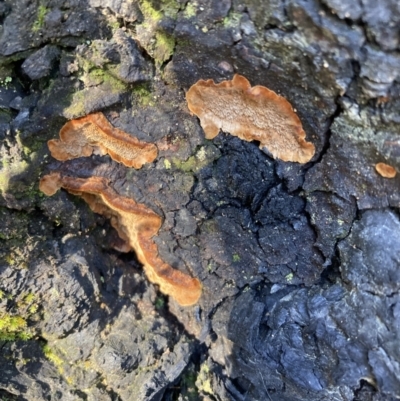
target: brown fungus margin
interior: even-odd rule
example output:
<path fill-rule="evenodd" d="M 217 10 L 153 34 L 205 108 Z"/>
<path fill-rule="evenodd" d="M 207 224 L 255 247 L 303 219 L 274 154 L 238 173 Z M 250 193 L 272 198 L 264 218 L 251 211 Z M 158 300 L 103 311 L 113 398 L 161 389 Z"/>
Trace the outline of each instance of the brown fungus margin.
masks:
<path fill-rule="evenodd" d="M 199 118 L 207 139 L 213 139 L 222 130 L 247 141 L 260 141 L 260 148 L 265 148 L 274 158 L 278 158 L 284 161 L 303 163 L 310 161 L 316 151 L 313 144 L 305 140 L 306 136 L 299 118 L 288 101 L 271 90 L 262 86 L 251 87 L 250 82 L 243 76 L 236 74 L 231 81 L 227 80 L 216 85 L 212 79 L 206 80 L 200 80 L 187 90 L 186 97 L 189 110 Z"/>
<path fill-rule="evenodd" d="M 48 141 L 48 146 L 52 156 L 59 161 L 64 161 L 80 157 L 85 157 L 89 156 L 93 153 L 102 155 L 109 154 L 112 159 L 123 164 L 128 167 L 140 168 L 146 163 L 152 162 L 157 156 L 158 151 L 156 145 L 149 143 L 143 142 L 129 134 L 117 128 L 113 127 L 102 113 L 98 112 L 67 122 L 61 129 L 59 134 L 60 139 L 53 139 Z"/>
<path fill-rule="evenodd" d="M 110 186 L 108 180 L 102 177 L 92 177 L 84 179 L 68 176 L 63 176 L 59 173 L 52 173 L 42 178 L 39 185 L 40 190 L 48 196 L 55 194 L 61 187 L 71 193 L 82 197 L 93 211 L 110 219 L 111 224 L 117 231 L 119 235 L 136 253 L 138 260 L 142 263 L 148 279 L 159 286 L 161 292 L 171 296 L 182 306 L 187 306 L 195 304 L 200 299 L 202 288 L 200 281 L 171 267 L 159 258 L 157 246 L 152 239 L 158 232 L 162 223 L 161 217 L 142 204 L 137 203 L 132 199 L 121 196 Z"/>

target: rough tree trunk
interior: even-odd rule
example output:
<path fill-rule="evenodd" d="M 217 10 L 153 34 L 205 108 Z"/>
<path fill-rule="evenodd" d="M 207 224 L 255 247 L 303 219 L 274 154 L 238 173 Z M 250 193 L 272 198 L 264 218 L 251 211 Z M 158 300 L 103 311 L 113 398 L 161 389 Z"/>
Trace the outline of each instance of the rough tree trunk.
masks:
<path fill-rule="evenodd" d="M 20 400 L 156 401 L 161 400 L 341 400 L 392 400 L 400 398 L 400 174 L 390 179 L 376 174 L 375 163 L 384 162 L 400 171 L 400 2 L 393 0 L 8 0 L 0 3 L 0 367 L 0 398 Z M 303 165 L 273 160 L 254 143 L 221 132 L 215 140 L 206 140 L 198 119 L 189 113 L 184 92 L 199 79 L 230 80 L 235 72 L 245 76 L 254 85 L 264 85 L 282 95 L 294 106 L 317 153 L 309 163 Z M 107 176 L 117 193 L 136 200 L 163 216 L 163 225 L 155 240 L 161 260 L 201 281 L 204 289 L 198 305 L 183 308 L 148 282 L 133 253 L 123 254 L 113 249 L 119 238 L 107 219 L 92 212 L 83 200 L 62 190 L 48 198 L 37 189 L 40 177 L 54 170 L 75 177 Z M 127 168 L 106 156 L 92 156 L 59 163 L 50 156 L 46 141 L 56 137 L 66 121 L 100 110 L 113 125 L 143 140 L 158 144 L 158 159 L 139 170 Z"/>

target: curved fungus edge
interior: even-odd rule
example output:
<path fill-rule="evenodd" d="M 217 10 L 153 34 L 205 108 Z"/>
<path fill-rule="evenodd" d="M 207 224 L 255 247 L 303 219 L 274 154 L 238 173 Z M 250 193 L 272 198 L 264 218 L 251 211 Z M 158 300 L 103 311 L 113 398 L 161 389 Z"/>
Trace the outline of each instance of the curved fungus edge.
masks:
<path fill-rule="evenodd" d="M 197 303 L 201 295 L 202 287 L 200 281 L 187 275 L 165 263 L 158 257 L 158 249 L 152 238 L 158 233 L 162 223 L 161 217 L 142 204 L 137 203 L 132 199 L 118 195 L 110 186 L 108 180 L 102 177 L 92 177 L 85 179 L 68 176 L 63 176 L 59 173 L 51 173 L 40 180 L 39 189 L 48 196 L 54 195 L 61 187 L 75 195 L 81 196 L 93 211 L 111 219 L 111 224 L 116 230 L 121 239 L 125 241 L 129 247 L 135 251 L 139 261 L 143 264 L 144 269 L 149 280 L 160 287 L 160 291 L 171 296 L 182 306 L 188 306 Z"/>
<path fill-rule="evenodd" d="M 112 159 L 123 164 L 128 167 L 139 169 L 146 163 L 153 162 L 157 156 L 158 150 L 155 144 L 144 142 L 121 130 L 112 126 L 102 113 L 98 112 L 73 120 L 67 122 L 61 129 L 59 135 L 60 139 L 53 139 L 48 141 L 48 146 L 52 156 L 59 161 L 64 161 L 80 157 L 88 157 L 93 153 L 102 155 L 109 154 Z"/>
<path fill-rule="evenodd" d="M 190 112 L 198 117 L 207 139 L 212 139 L 222 130 L 247 141 L 255 140 L 260 142 L 260 148 L 265 148 L 273 157 L 286 161 L 305 163 L 311 160 L 315 152 L 315 148 L 312 143 L 306 141 L 306 135 L 299 118 L 288 101 L 271 90 L 262 86 L 251 87 L 250 82 L 243 76 L 236 74 L 231 81 L 223 81 L 217 84 L 211 79 L 207 80 L 200 80 L 189 88 L 186 94 L 186 99 Z"/>

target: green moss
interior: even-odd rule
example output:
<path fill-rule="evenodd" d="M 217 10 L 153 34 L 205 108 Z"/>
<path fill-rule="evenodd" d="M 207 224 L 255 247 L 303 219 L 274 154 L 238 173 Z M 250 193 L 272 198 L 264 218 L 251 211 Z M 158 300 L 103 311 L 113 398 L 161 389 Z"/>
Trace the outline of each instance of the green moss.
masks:
<path fill-rule="evenodd" d="M 93 87 L 101 87 L 102 90 L 113 94 L 120 93 L 126 90 L 127 85 L 112 75 L 107 71 L 93 66 L 86 60 L 80 58 L 80 63 L 83 73 L 80 79 L 85 85 L 86 89 L 80 90 L 71 94 L 67 100 L 68 104 L 63 111 L 64 117 L 71 119 L 83 116 L 88 113 L 85 106 L 89 96 L 93 96 L 93 93 L 86 88 Z"/>
<path fill-rule="evenodd" d="M 82 90 L 72 94 L 70 98 L 70 105 L 65 108 L 63 112 L 66 117 L 69 118 L 76 118 L 82 116 L 86 114 L 85 109 L 85 92 L 86 91 Z"/>
<path fill-rule="evenodd" d="M 2 168 L 0 171 L 0 192 L 4 193 L 8 190 L 11 178 L 19 175 L 24 173 L 29 167 L 28 163 L 24 160 L 18 160 L 14 159 L 12 164 L 5 160 L 2 161 Z"/>
<path fill-rule="evenodd" d="M 195 16 L 196 15 L 197 9 L 195 5 L 191 3 L 187 3 L 186 7 L 184 11 L 184 15 L 186 18 L 190 18 Z"/>
<path fill-rule="evenodd" d="M 160 10 L 156 10 L 153 6 L 150 1 L 146 0 L 140 2 L 139 5 L 141 11 L 144 17 L 145 21 L 145 23 L 156 22 L 160 21 L 162 18 L 163 14 Z"/>
<path fill-rule="evenodd" d="M 76 92 L 71 93 L 67 99 L 63 113 L 64 116 L 69 119 L 80 117 L 87 114 L 86 105 L 91 100 L 88 96 L 94 96 L 94 92 L 89 90 L 88 88 L 99 87 L 102 91 L 117 94 L 126 91 L 128 85 L 112 75 L 112 70 L 109 71 L 96 67 L 93 63 L 81 57 L 79 58 L 80 74 L 79 78 L 84 84 L 85 88 Z M 100 91 L 99 96 L 102 95 Z"/>
<path fill-rule="evenodd" d="M 241 258 L 240 257 L 236 252 L 234 255 L 233 253 L 232 259 L 234 263 L 239 262 L 240 262 Z"/>
<path fill-rule="evenodd" d="M 175 39 L 170 35 L 163 31 L 159 23 L 164 18 L 170 18 L 175 19 L 180 8 L 179 3 L 175 0 L 162 0 L 156 1 L 144 0 L 139 3 L 139 5 L 144 17 L 143 23 L 137 27 L 137 32 L 142 45 L 146 48 L 146 50 L 155 60 L 157 65 L 160 66 L 172 56 L 175 46 Z"/>
<path fill-rule="evenodd" d="M 175 167 L 185 172 L 189 172 L 194 170 L 196 168 L 197 164 L 195 156 L 190 156 L 186 161 L 182 161 L 177 158 L 172 158 L 172 161 Z"/>
<path fill-rule="evenodd" d="M 62 358 L 60 358 L 48 344 L 47 344 L 43 346 L 43 352 L 46 358 L 54 364 L 57 368 L 60 374 L 63 374 L 64 371 L 63 366 L 64 362 Z"/>
<path fill-rule="evenodd" d="M 3 88 L 8 89 L 9 85 L 12 81 L 12 77 L 11 76 L 7 76 L 3 79 L 0 79 L 0 86 L 5 87 Z"/>
<path fill-rule="evenodd" d="M 146 0 L 142 0 L 139 4 L 140 9 L 144 17 L 146 23 L 156 23 L 160 21 L 164 16 L 171 18 L 176 18 L 176 15 L 179 10 L 180 6 L 176 0 L 161 0 L 157 1 Z"/>
<path fill-rule="evenodd" d="M 35 314 L 38 310 L 39 306 L 36 304 L 31 305 L 28 309 L 28 312 L 31 314 Z"/>
<path fill-rule="evenodd" d="M 205 146 L 200 147 L 197 151 L 195 155 L 191 156 L 186 160 L 182 161 L 177 158 L 172 158 L 172 161 L 175 167 L 185 172 L 197 172 L 220 157 L 221 153 L 211 142 L 207 142 Z"/>
<path fill-rule="evenodd" d="M 288 274 L 285 276 L 286 281 L 289 283 L 292 281 L 294 276 L 292 272 Z"/>
<path fill-rule="evenodd" d="M 35 305 L 38 307 L 35 302 L 36 296 L 32 293 L 19 294 L 17 299 L 10 294 L 6 294 L 6 291 L 0 290 L 1 297 L 0 300 L 5 308 L 2 308 L 8 312 L 0 312 L 0 341 L 30 340 L 34 334 L 33 328 L 28 327 L 28 319 L 36 319 L 39 317 L 36 315 L 37 308 L 34 310 L 28 310 Z"/>
<path fill-rule="evenodd" d="M 214 220 L 206 220 L 202 225 L 202 231 L 208 234 L 213 234 L 217 232 L 218 232 L 219 228 L 217 222 Z"/>
<path fill-rule="evenodd" d="M 49 11 L 49 9 L 42 5 L 39 5 L 37 12 L 37 15 L 36 20 L 33 25 L 32 30 L 34 32 L 36 32 L 43 28 L 45 19 L 46 16 Z"/>
<path fill-rule="evenodd" d="M 116 78 L 106 71 L 102 69 L 97 68 L 93 68 L 88 71 L 89 83 L 92 85 L 108 84 L 113 93 L 122 91 L 126 89 L 126 84 Z"/>
<path fill-rule="evenodd" d="M 195 372 L 194 372 L 190 370 L 186 372 L 185 372 L 182 377 L 182 384 L 181 382 L 182 391 L 185 395 L 185 399 L 189 400 L 187 401 L 192 401 L 199 400 L 199 394 L 197 390 L 196 384 L 196 377 L 197 379 Z"/>
<path fill-rule="evenodd" d="M 237 27 L 240 25 L 241 14 L 240 13 L 230 12 L 227 17 L 224 18 L 223 23 L 224 27 L 228 28 Z"/>
<path fill-rule="evenodd" d="M 211 382 L 211 376 L 209 367 L 205 361 L 201 366 L 200 369 L 196 382 L 196 385 L 199 391 L 205 393 L 212 395 L 213 393 Z"/>
<path fill-rule="evenodd" d="M 22 316 L 18 315 L 12 315 L 9 313 L 0 313 L 0 341 L 14 341 L 19 339 L 22 340 L 27 340 L 31 338 L 32 334 L 27 327 L 27 322 Z"/>
<path fill-rule="evenodd" d="M 111 18 L 109 14 L 108 19 L 110 19 L 110 21 L 108 21 L 108 25 L 110 28 L 112 32 L 114 32 L 119 29 L 121 24 L 116 20 L 111 21 Z"/>
<path fill-rule="evenodd" d="M 30 292 L 25 295 L 24 295 L 23 299 L 23 303 L 26 305 L 30 305 L 34 301 L 36 297 L 33 293 Z"/>
<path fill-rule="evenodd" d="M 7 255 L 5 258 L 6 262 L 11 266 L 14 266 L 16 263 L 15 259 L 11 256 L 13 255 Z"/>
<path fill-rule="evenodd" d="M 137 101 L 142 107 L 153 106 L 155 105 L 154 98 L 153 99 L 152 93 L 148 84 L 143 83 L 135 86 L 134 87 L 132 92 Z"/>
<path fill-rule="evenodd" d="M 217 264 L 212 258 L 208 263 L 206 267 L 207 271 L 210 273 L 211 273 L 217 268 Z"/>
<path fill-rule="evenodd" d="M 165 306 L 165 299 L 162 297 L 160 296 L 156 298 L 155 304 L 155 308 L 158 309 L 163 309 Z"/>
<path fill-rule="evenodd" d="M 171 36 L 163 32 L 157 32 L 155 36 L 156 41 L 155 44 L 154 55 L 157 62 L 162 63 L 170 59 L 173 54 L 175 46 L 175 39 Z"/>
<path fill-rule="evenodd" d="M 165 169 L 171 169 L 171 163 L 168 159 L 164 159 L 164 165 Z"/>
<path fill-rule="evenodd" d="M 42 168 L 39 159 L 39 153 L 34 150 L 31 146 L 23 142 L 21 138 L 21 132 L 17 131 L 16 134 L 11 142 L 11 146 L 15 149 L 15 151 L 3 154 L 0 164 L 0 194 L 11 193 L 17 199 L 32 200 L 32 203 L 38 196 L 38 181 L 33 178 L 39 176 Z M 45 144 L 39 140 L 31 140 L 34 148 L 40 147 L 44 149 Z"/>

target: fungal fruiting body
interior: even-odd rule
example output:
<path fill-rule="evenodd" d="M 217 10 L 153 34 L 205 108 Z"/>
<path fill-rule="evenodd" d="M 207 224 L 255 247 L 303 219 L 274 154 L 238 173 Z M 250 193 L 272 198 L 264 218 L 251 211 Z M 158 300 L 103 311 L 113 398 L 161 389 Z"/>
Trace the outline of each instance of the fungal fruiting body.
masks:
<path fill-rule="evenodd" d="M 147 276 L 150 281 L 159 285 L 162 292 L 173 297 L 179 304 L 186 306 L 196 304 L 201 294 L 201 285 L 200 281 L 171 267 L 159 258 L 157 247 L 152 238 L 158 233 L 162 223 L 160 216 L 142 204 L 138 204 L 132 199 L 118 195 L 109 185 L 108 180 L 102 177 L 92 177 L 85 179 L 67 176 L 63 176 L 58 173 L 52 173 L 41 178 L 39 189 L 49 197 L 62 188 L 73 194 L 81 196 L 88 204 L 93 211 L 110 219 L 111 225 L 117 230 L 119 237 L 129 245 L 124 250 L 134 249 L 139 261 L 142 263 Z"/>
<path fill-rule="evenodd" d="M 48 140 L 48 146 L 52 156 L 56 159 L 62 161 L 73 159 L 79 157 L 89 156 L 93 153 L 102 155 L 109 154 L 112 159 L 123 164 L 128 167 L 140 168 L 146 163 L 152 162 L 157 156 L 157 147 L 153 144 L 144 142 L 119 129 L 112 126 L 102 113 L 98 112 L 67 122 L 61 129 L 59 134 L 60 139 Z"/>
<path fill-rule="evenodd" d="M 380 162 L 381 163 L 377 163 L 375 166 L 376 171 L 383 177 L 388 178 L 393 178 L 395 177 L 397 173 L 395 169 L 391 166 L 387 164 Z"/>
<path fill-rule="evenodd" d="M 306 141 L 306 136 L 300 120 L 290 104 L 286 99 L 265 87 L 261 86 L 251 87 L 250 82 L 243 76 L 236 74 L 232 80 L 215 84 L 213 80 L 200 80 L 189 89 L 186 95 L 189 110 L 199 118 L 207 139 L 212 139 L 222 130 L 247 141 L 255 140 L 260 142 L 260 148 L 265 148 L 273 157 L 286 161 L 305 163 L 311 160 L 315 152 L 314 144 Z"/>

